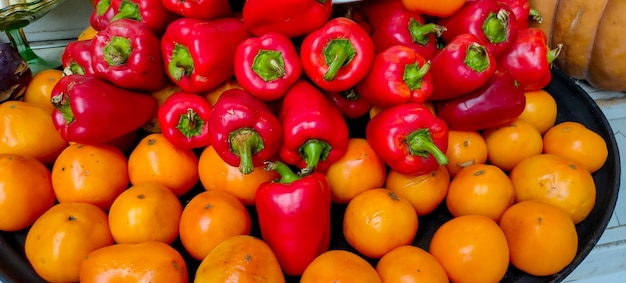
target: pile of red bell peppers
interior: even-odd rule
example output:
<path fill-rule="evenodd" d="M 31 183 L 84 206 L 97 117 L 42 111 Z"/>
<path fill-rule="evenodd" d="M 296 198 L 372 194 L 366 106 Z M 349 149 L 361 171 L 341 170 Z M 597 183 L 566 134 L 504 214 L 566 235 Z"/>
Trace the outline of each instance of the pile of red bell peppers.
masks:
<path fill-rule="evenodd" d="M 248 0 L 242 3 L 225 0 L 99 0 L 91 16 L 91 26 L 99 32 L 93 39 L 68 43 L 62 58 L 67 74 L 54 88 L 51 99 L 55 107 L 53 122 L 65 139 L 83 143 L 104 143 L 139 129 L 156 116 L 163 135 L 176 146 L 192 150 L 212 145 L 224 161 L 247 174 L 263 165 L 280 173 L 281 179 L 262 185 L 258 190 L 256 202 L 263 237 L 275 252 L 286 275 L 299 275 L 316 256 L 329 249 L 331 197 L 324 171 L 345 153 L 350 136 L 363 136 L 391 169 L 406 174 L 430 173 L 445 163 L 449 129 L 478 130 L 501 125 L 513 120 L 522 113 L 525 103 L 524 91 L 543 89 L 550 81 L 552 63 L 561 49 L 548 47 L 546 36 L 538 29 L 528 27 L 528 22 L 537 18 L 526 0 L 469 0 L 459 7 L 426 7 L 429 1 L 371 0 L 351 4 L 333 5 L 331 0 Z M 213 104 L 204 96 L 228 80 L 235 80 L 239 87 L 223 91 Z M 175 84 L 177 91 L 160 104 L 150 93 Z M 358 118 L 364 133 L 355 133 L 349 124 Z"/>

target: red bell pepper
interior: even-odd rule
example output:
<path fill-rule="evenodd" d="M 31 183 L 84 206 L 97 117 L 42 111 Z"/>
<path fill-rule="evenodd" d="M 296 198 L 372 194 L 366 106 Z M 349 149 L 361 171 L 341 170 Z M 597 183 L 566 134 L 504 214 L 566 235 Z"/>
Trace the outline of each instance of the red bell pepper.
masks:
<path fill-rule="evenodd" d="M 350 119 L 356 119 L 361 117 L 365 115 L 369 111 L 372 106 L 371 102 L 368 101 L 361 96 L 354 88 L 350 89 L 345 91 L 334 92 L 328 91 L 323 91 L 324 95 L 337 107 L 344 117 Z"/>
<path fill-rule="evenodd" d="M 204 147 L 210 145 L 209 132 L 209 125 L 208 121 L 212 110 L 211 104 L 204 96 L 192 93 L 180 92 L 176 92 L 167 98 L 159 108 L 157 115 L 158 120 L 163 136 L 171 143 L 179 148 L 190 149 Z"/>
<path fill-rule="evenodd" d="M 430 72 L 433 78 L 433 93 L 430 100 L 441 100 L 453 98 L 476 89 L 486 83 L 495 71 L 497 62 L 494 57 L 475 35 L 469 33 L 465 33 L 457 36 L 452 40 L 439 52 L 431 59 L 431 65 Z"/>
<path fill-rule="evenodd" d="M 419 14 L 406 11 L 398 11 L 381 23 L 372 35 L 372 40 L 374 44 L 375 52 L 379 53 L 394 45 L 403 45 L 409 47 L 426 59 L 429 60 L 438 51 L 437 44 L 438 39 L 447 28 L 433 23 L 427 23 Z"/>
<path fill-rule="evenodd" d="M 330 20 L 322 27 L 308 34 L 301 43 L 300 56 L 303 69 L 306 74 L 316 85 L 325 90 L 332 91 L 343 91 L 351 88 L 366 75 L 372 65 L 375 53 L 371 38 L 368 34 L 359 24 L 352 20 L 344 17 L 338 17 Z"/>
<path fill-rule="evenodd" d="M 441 39 L 447 43 L 460 34 L 469 33 L 474 34 L 482 43 L 493 56 L 497 58 L 509 49 L 515 40 L 517 35 L 517 21 L 514 14 L 508 6 L 500 3 L 496 0 L 482 0 L 478 1 L 468 2 L 458 12 L 449 17 L 438 19 L 437 23 L 442 26 L 446 27 L 447 31 L 441 35 Z"/>
<path fill-rule="evenodd" d="M 51 93 L 51 101 L 55 109 L 52 114 L 52 122 L 63 138 L 70 142 L 87 143 L 95 144 L 108 142 L 138 129 L 151 119 L 157 113 L 157 102 L 155 98 L 149 95 L 118 87 L 91 75 L 68 75 L 62 77 L 54 86 Z"/>
<path fill-rule="evenodd" d="M 517 83 L 519 88 L 524 91 L 532 91 L 542 89 L 549 84 L 552 78 L 552 65 L 554 61 L 558 56 L 563 44 L 558 44 L 556 48 L 551 49 L 548 45 L 548 40 L 544 31 L 538 28 L 525 28 L 518 30 L 518 38 L 510 50 L 503 55 L 498 61 L 498 65 L 505 66 L 509 71 Z"/>
<path fill-rule="evenodd" d="M 365 22 L 367 22 L 373 33 L 382 23 L 390 18 L 397 12 L 405 10 L 401 0 L 376 0 L 374 1 L 361 1 L 357 7 L 357 11 L 361 14 Z"/>
<path fill-rule="evenodd" d="M 282 137 L 282 127 L 278 119 L 266 104 L 245 91 L 241 89 L 230 89 L 223 92 L 214 105 L 208 121 L 210 130 L 209 135 L 210 143 L 214 148 L 219 156 L 229 165 L 239 167 L 241 174 L 249 174 L 257 167 L 262 165 L 264 161 L 274 157 L 277 153 Z"/>
<path fill-rule="evenodd" d="M 347 124 L 338 108 L 329 102 L 322 92 L 306 81 L 300 80 L 293 85 L 284 96 L 278 117 L 283 128 L 283 136 L 279 154 L 283 161 L 288 164 L 298 166 L 305 173 L 315 171 L 324 171 L 344 154 L 347 149 L 349 137 Z"/>
<path fill-rule="evenodd" d="M 129 19 L 145 23 L 148 26 L 158 35 L 162 35 L 169 24 L 178 18 L 180 18 L 180 16 L 166 9 L 161 0 L 110 0 L 115 13 L 115 15 L 109 20 L 112 22 L 121 19 Z"/>
<path fill-rule="evenodd" d="M 367 141 L 391 169 L 403 174 L 424 174 L 434 171 L 440 166 L 448 164 L 448 160 L 445 154 L 448 146 L 448 128 L 445 122 L 434 115 L 428 107 L 419 103 L 405 103 L 383 109 L 368 122 L 365 133 Z"/>
<path fill-rule="evenodd" d="M 321 27 L 330 19 L 332 12 L 332 0 L 284 0 L 278 1 L 256 0 L 246 0 L 243 5 L 242 14 L 243 21 L 246 28 L 251 33 L 256 36 L 260 36 L 268 32 L 278 32 L 283 34 L 290 38 L 296 38 L 307 34 Z"/>
<path fill-rule="evenodd" d="M 541 14 L 536 10 L 531 7 L 529 0 L 497 0 L 498 2 L 508 6 L 511 10 L 515 16 L 517 23 L 517 28 L 520 29 L 527 28 L 531 20 L 539 23 L 543 20 Z"/>
<path fill-rule="evenodd" d="M 503 125 L 516 119 L 523 111 L 525 107 L 525 96 L 523 91 L 517 87 L 513 77 L 505 67 L 500 66 L 489 81 L 483 86 L 476 90 L 453 99 L 441 102 L 436 104 L 437 113 L 439 117 L 445 121 L 451 129 L 466 131 L 472 131 L 495 127 Z"/>
<path fill-rule="evenodd" d="M 82 41 L 73 41 L 67 44 L 65 48 L 61 57 L 62 67 L 66 70 L 72 74 L 87 75 L 91 75 L 95 73 L 92 66 L 92 56 L 91 52 L 92 44 L 92 40 L 84 40 Z"/>
<path fill-rule="evenodd" d="M 154 91 L 159 89 L 164 85 L 166 80 L 160 48 L 160 41 L 153 31 L 144 23 L 128 19 L 121 19 L 112 22 L 103 30 L 97 33 L 92 40 L 92 64 L 95 75 L 123 88 L 144 91 Z"/>
<path fill-rule="evenodd" d="M 255 199 L 258 218 L 263 240 L 272 248 L 285 274 L 293 276 L 301 275 L 309 264 L 319 255 L 329 249 L 330 240 L 331 210 L 331 194 L 327 179 L 322 173 L 316 172 L 303 177 L 297 176 L 286 164 L 279 162 L 267 162 L 266 169 L 278 172 L 281 176 L 279 180 L 267 182 L 260 185 L 256 192 Z"/>
<path fill-rule="evenodd" d="M 427 61 L 412 48 L 402 45 L 394 45 L 381 52 L 376 55 L 374 63 L 366 77 L 355 86 L 357 92 L 373 105 L 384 108 L 399 104 L 408 102 L 423 103 L 429 99 L 433 92 L 433 78 L 429 71 L 431 63 Z"/>
<path fill-rule="evenodd" d="M 113 6 L 111 0 L 98 0 L 95 7 L 92 11 L 90 18 L 90 25 L 97 31 L 105 29 L 108 24 L 115 14 L 116 12 Z"/>
<path fill-rule="evenodd" d="M 245 29 L 241 20 L 234 18 L 225 18 L 206 21 L 192 18 L 182 18 L 170 23 L 161 41 L 161 50 L 167 74 L 171 80 L 185 92 L 199 93 L 209 91 L 234 75 L 234 63 L 235 51 L 240 42 L 251 36 Z"/>
<path fill-rule="evenodd" d="M 190 18 L 194 18 L 204 20 L 209 20 L 219 18 L 231 17 L 233 14 L 229 0 L 200 0 L 192 1 L 170 0 L 162 0 L 164 7 L 168 10 L 183 17 Z"/>
<path fill-rule="evenodd" d="M 251 94 L 260 99 L 266 101 L 276 100 L 284 95 L 289 87 L 299 79 L 302 73 L 302 67 L 300 61 L 299 55 L 294 44 L 288 37 L 283 34 L 275 32 L 269 32 L 258 37 L 251 37 L 241 42 L 237 47 L 234 60 L 234 74 L 240 86 Z"/>

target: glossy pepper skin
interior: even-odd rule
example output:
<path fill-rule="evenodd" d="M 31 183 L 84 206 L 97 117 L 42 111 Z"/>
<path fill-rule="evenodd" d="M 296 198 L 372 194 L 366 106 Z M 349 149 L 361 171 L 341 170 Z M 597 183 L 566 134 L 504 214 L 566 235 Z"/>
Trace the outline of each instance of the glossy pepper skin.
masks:
<path fill-rule="evenodd" d="M 487 49 L 493 56 L 497 58 L 507 51 L 511 47 L 517 36 L 517 22 L 515 15 L 507 5 L 500 3 L 496 0 L 482 0 L 478 1 L 467 2 L 457 13 L 449 17 L 437 19 L 437 24 L 444 26 L 448 30 L 442 34 L 441 39 L 445 42 L 449 42 L 455 37 L 461 34 L 468 33 L 474 34 L 485 45 Z"/>
<path fill-rule="evenodd" d="M 182 17 L 199 19 L 204 20 L 209 20 L 219 18 L 231 17 L 233 13 L 229 0 L 201 0 L 191 1 L 169 0 L 162 0 L 164 7 L 168 10 Z"/>
<path fill-rule="evenodd" d="M 505 5 L 509 7 L 515 16 L 517 23 L 517 29 L 523 29 L 529 27 L 529 21 L 541 22 L 543 19 L 540 13 L 536 10 L 531 7 L 529 0 L 496 0 L 500 3 Z"/>
<path fill-rule="evenodd" d="M 70 142 L 87 143 L 97 144 L 107 142 L 138 129 L 151 119 L 157 113 L 157 100 L 152 96 L 118 87 L 92 75 L 68 75 L 62 77 L 54 86 L 51 93 L 51 101 L 55 109 L 52 114 L 52 122 L 63 138 Z"/>
<path fill-rule="evenodd" d="M 357 12 L 361 15 L 364 21 L 371 27 L 372 31 L 375 31 L 382 23 L 388 19 L 397 12 L 405 10 L 401 0 L 384 0 L 382 1 L 362 1 L 356 8 Z"/>
<path fill-rule="evenodd" d="M 115 13 L 115 15 L 109 20 L 112 22 L 121 19 L 129 19 L 145 23 L 148 26 L 159 36 L 163 34 L 169 24 L 178 18 L 180 18 L 180 16 L 166 9 L 161 0 L 110 0 Z"/>
<path fill-rule="evenodd" d="M 330 19 L 332 12 L 332 0 L 282 0 L 278 1 L 274 0 L 269 1 L 265 0 L 248 0 L 244 2 L 242 10 L 242 17 L 246 29 L 256 36 L 260 36 L 268 32 L 278 32 L 283 34 L 290 38 L 294 38 L 302 36 L 311 32 L 321 27 Z"/>
<path fill-rule="evenodd" d="M 219 156 L 227 163 L 232 166 L 239 167 L 240 173 L 249 174 L 257 167 L 263 165 L 264 161 L 268 160 L 276 155 L 282 139 L 282 126 L 278 119 L 267 105 L 242 89 L 230 89 L 223 92 L 215 104 L 208 121 L 209 125 L 209 140 Z"/>
<path fill-rule="evenodd" d="M 408 102 L 423 103 L 429 99 L 433 92 L 433 79 L 430 73 L 430 62 L 425 59 L 412 48 L 402 45 L 394 45 L 381 52 L 376 55 L 373 65 L 366 77 L 355 86 L 357 92 L 374 105 L 382 108 L 386 108 L 395 105 Z"/>
<path fill-rule="evenodd" d="M 98 0 L 95 7 L 92 11 L 90 18 L 90 25 L 97 31 L 104 30 L 111 20 L 114 17 L 116 13 L 115 9 L 112 5 L 112 0 Z"/>
<path fill-rule="evenodd" d="M 303 69 L 307 76 L 320 88 L 329 91 L 343 91 L 351 88 L 366 75 L 372 64 L 375 55 L 373 43 L 370 36 L 359 24 L 352 20 L 344 17 L 337 17 L 330 20 L 322 27 L 308 34 L 301 43 L 300 56 Z"/>
<path fill-rule="evenodd" d="M 73 41 L 68 43 L 65 48 L 61 57 L 62 66 L 64 70 L 68 71 L 73 74 L 86 75 L 93 75 L 94 71 L 92 65 L 92 55 L 91 51 L 92 45 L 92 40 L 85 40 L 83 41 Z"/>
<path fill-rule="evenodd" d="M 536 28 L 525 28 L 519 30 L 517 39 L 510 50 L 503 55 L 498 61 L 498 65 L 505 66 L 509 71 L 517 83 L 519 88 L 524 91 L 533 91 L 542 89 L 549 84 L 552 78 L 552 65 L 554 61 L 558 56 L 563 45 L 558 43 L 557 47 L 550 49 L 547 38 L 543 30 Z"/>
<path fill-rule="evenodd" d="M 166 72 L 169 78 L 185 92 L 199 93 L 211 90 L 234 75 L 234 63 L 235 51 L 239 43 L 251 36 L 245 29 L 241 20 L 234 18 L 225 18 L 206 21 L 192 18 L 182 18 L 170 23 L 161 41 L 161 50 Z"/>
<path fill-rule="evenodd" d="M 430 100 L 441 100 L 453 98 L 476 89 L 483 85 L 494 74 L 496 67 L 496 59 L 474 34 L 466 33 L 457 36 L 432 58 L 430 72 L 433 78 L 433 93 Z"/>
<path fill-rule="evenodd" d="M 119 87 L 143 91 L 155 91 L 159 89 L 165 84 L 166 76 L 163 70 L 163 63 L 160 51 L 160 41 L 154 32 L 144 23 L 128 19 L 121 19 L 110 23 L 105 29 L 97 33 L 92 40 L 91 50 L 93 71 L 96 76 L 109 81 Z"/>
<path fill-rule="evenodd" d="M 321 91 L 307 81 L 301 80 L 293 85 L 284 96 L 278 117 L 283 129 L 283 136 L 279 151 L 279 155 L 285 163 L 299 167 L 304 173 L 315 171 L 325 171 L 331 163 L 337 160 L 346 152 L 349 136 L 347 124 L 341 113 L 324 95 Z"/>
<path fill-rule="evenodd" d="M 208 122 L 212 109 L 210 102 L 203 96 L 194 93 L 176 92 L 167 98 L 159 108 L 157 116 L 162 133 L 167 140 L 177 147 L 185 149 L 201 148 L 210 145 L 209 132 L 209 124 Z"/>
<path fill-rule="evenodd" d="M 426 59 L 430 59 L 438 51 L 437 42 L 438 38 L 446 31 L 445 27 L 432 23 L 427 23 L 419 14 L 401 10 L 390 16 L 377 27 L 372 34 L 372 39 L 375 48 L 375 52 L 379 53 L 395 45 L 403 45 L 409 47 Z"/>
<path fill-rule="evenodd" d="M 485 85 L 478 89 L 462 96 L 436 104 L 438 116 L 446 122 L 450 129 L 466 131 L 472 131 L 495 127 L 503 125 L 516 119 L 523 111 L 525 107 L 525 97 L 524 92 L 517 87 L 514 79 L 507 69 L 501 66 L 496 71 L 492 77 Z"/>
<path fill-rule="evenodd" d="M 273 250 L 284 272 L 288 275 L 295 276 L 302 275 L 306 267 L 319 255 L 329 249 L 330 239 L 331 195 L 326 176 L 316 171 L 304 177 L 297 176 L 286 164 L 279 162 L 268 162 L 265 169 L 278 172 L 281 176 L 279 180 L 264 183 L 260 185 L 256 192 L 255 199 L 261 233 L 263 238 Z"/>
<path fill-rule="evenodd" d="M 355 90 L 355 87 L 345 91 L 336 92 L 324 91 L 324 95 L 337 107 L 344 117 L 350 119 L 356 119 L 361 117 L 368 113 L 368 112 L 372 106 L 372 103 L 368 101 Z"/>
<path fill-rule="evenodd" d="M 383 109 L 368 122 L 365 133 L 368 142 L 390 168 L 402 174 L 425 174 L 436 170 L 439 166 L 447 164 L 448 160 L 445 154 L 448 146 L 448 127 L 444 121 L 435 116 L 432 111 L 422 104 L 416 103 L 405 103 Z"/>
<path fill-rule="evenodd" d="M 258 37 L 251 37 L 241 42 L 237 47 L 234 60 L 234 74 L 240 86 L 251 94 L 260 99 L 266 101 L 276 100 L 284 95 L 289 87 L 299 79 L 302 73 L 302 67 L 300 61 L 299 55 L 293 42 L 286 36 L 280 33 L 274 32 L 269 32 Z"/>

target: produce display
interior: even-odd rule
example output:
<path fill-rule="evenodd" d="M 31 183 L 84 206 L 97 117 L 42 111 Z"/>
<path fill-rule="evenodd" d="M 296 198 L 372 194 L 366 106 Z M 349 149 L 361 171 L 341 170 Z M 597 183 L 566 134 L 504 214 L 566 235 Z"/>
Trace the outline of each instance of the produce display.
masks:
<path fill-rule="evenodd" d="M 18 259 L 0 264 L 0 279 L 34 282 L 269 282 L 397 282 L 402 278 L 432 282 L 561 282 L 588 254 L 608 223 L 619 189 L 619 159 L 610 126 L 595 103 L 553 64 L 567 45 L 552 45 L 543 29 L 530 26 L 541 17 L 529 1 L 487 0 L 425 2 L 405 0 L 371 0 L 343 3 L 312 0 L 248 1 L 97 0 L 86 31 L 63 49 L 62 69 L 2 74 L 3 101 L 0 106 L 0 195 L 0 257 Z M 23 61 L 6 44 L 0 54 L 9 66 L 19 66 Z"/>

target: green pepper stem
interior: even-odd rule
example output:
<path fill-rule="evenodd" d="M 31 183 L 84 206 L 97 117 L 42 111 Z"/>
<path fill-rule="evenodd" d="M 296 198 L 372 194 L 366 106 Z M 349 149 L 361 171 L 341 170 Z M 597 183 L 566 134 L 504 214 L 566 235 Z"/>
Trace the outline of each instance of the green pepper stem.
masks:
<path fill-rule="evenodd" d="M 446 155 L 439 147 L 435 145 L 433 141 L 429 129 L 421 129 L 416 131 L 415 131 L 408 135 L 405 140 L 408 146 L 410 154 L 427 158 L 429 154 L 433 156 L 442 167 L 448 164 L 448 159 Z"/>
<path fill-rule="evenodd" d="M 430 40 L 429 34 L 433 34 L 437 37 L 440 37 L 443 32 L 447 29 L 444 27 L 433 23 L 423 24 L 411 17 L 408 28 L 413 42 L 417 43 L 423 46 L 429 44 Z"/>
<path fill-rule="evenodd" d="M 420 67 L 418 63 L 412 64 L 406 64 L 403 76 L 403 80 L 407 85 L 411 91 L 421 88 L 422 79 L 429 71 L 431 65 L 430 61 L 428 61 Z"/>
<path fill-rule="evenodd" d="M 475 42 L 468 46 L 467 53 L 464 62 L 466 66 L 477 72 L 481 72 L 488 68 L 490 64 L 489 57 L 487 53 L 486 47 Z"/>
<path fill-rule="evenodd" d="M 482 29 L 485 35 L 491 44 L 495 44 L 500 43 L 505 41 L 507 37 L 507 30 L 509 18 L 509 15 L 507 11 L 502 9 L 495 13 L 490 13 L 486 19 L 483 23 Z"/>
<path fill-rule="evenodd" d="M 79 64 L 75 62 L 71 62 L 68 67 L 71 74 L 84 75 L 85 75 L 85 71 L 83 67 Z"/>
<path fill-rule="evenodd" d="M 111 1 L 109 0 L 101 0 L 97 2 L 96 7 L 96 13 L 99 17 L 100 16 L 104 15 L 109 8 L 111 4 Z"/>
<path fill-rule="evenodd" d="M 280 175 L 280 179 L 276 182 L 283 184 L 289 184 L 302 178 L 295 173 L 294 173 L 288 165 L 279 161 L 265 161 L 265 171 L 276 171 Z"/>
<path fill-rule="evenodd" d="M 284 76 L 286 74 L 284 60 L 281 52 L 276 51 L 272 50 L 259 50 L 257 54 L 254 58 L 252 66 L 253 71 L 266 82 L 269 82 L 275 80 Z"/>
<path fill-rule="evenodd" d="M 529 17 L 534 21 L 538 23 L 542 23 L 543 21 L 543 17 L 539 11 L 533 8 L 531 8 L 529 12 Z"/>
<path fill-rule="evenodd" d="M 168 64 L 168 71 L 172 78 L 176 81 L 180 81 L 183 76 L 190 76 L 194 68 L 194 61 L 187 48 L 180 44 L 176 44 L 172 52 L 171 60 Z"/>
<path fill-rule="evenodd" d="M 62 92 L 53 96 L 52 96 L 50 100 L 54 108 L 58 110 L 63 115 L 65 122 L 66 125 L 68 125 L 74 121 L 75 117 L 71 108 L 71 105 L 69 100 L 70 98 L 68 94 Z"/>
<path fill-rule="evenodd" d="M 186 113 L 181 115 L 180 116 L 178 123 L 176 128 L 188 139 L 195 136 L 202 134 L 202 131 L 205 121 L 201 119 L 193 109 L 194 108 L 188 108 Z"/>
<path fill-rule="evenodd" d="M 332 147 L 326 142 L 318 139 L 310 139 L 302 145 L 299 149 L 300 154 L 306 163 L 306 167 L 302 168 L 300 174 L 305 175 L 309 173 L 314 171 L 318 164 L 320 160 L 324 161 L 328 156 Z"/>
<path fill-rule="evenodd" d="M 328 66 L 328 70 L 324 73 L 323 77 L 326 81 L 330 81 L 334 80 L 337 75 L 338 71 L 344 66 L 351 62 L 354 57 L 356 53 L 355 49 L 350 40 L 346 39 L 333 39 L 326 46 L 323 51 L 326 63 Z"/>
<path fill-rule="evenodd" d="M 547 60 L 549 64 L 552 64 L 556 59 L 559 55 L 562 49 L 563 44 L 561 43 L 559 43 L 555 48 L 548 51 L 547 54 Z"/>
<path fill-rule="evenodd" d="M 264 143 L 258 132 L 250 128 L 242 128 L 229 133 L 229 143 L 231 147 L 231 152 L 240 157 L 239 171 L 243 174 L 249 174 L 254 170 L 254 166 L 252 158 L 253 156 L 264 148 Z"/>
<path fill-rule="evenodd" d="M 138 21 L 142 20 L 138 4 L 131 2 L 133 1 L 123 0 L 121 3 L 119 8 L 117 14 L 112 17 L 110 21 L 111 22 L 117 20 L 127 18 L 125 19 L 130 19 Z"/>
<path fill-rule="evenodd" d="M 118 36 L 113 36 L 110 41 L 106 45 L 103 50 L 104 56 L 105 61 L 111 66 L 116 66 L 124 64 L 128 59 L 133 50 L 131 44 L 131 40 L 127 38 Z"/>

